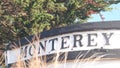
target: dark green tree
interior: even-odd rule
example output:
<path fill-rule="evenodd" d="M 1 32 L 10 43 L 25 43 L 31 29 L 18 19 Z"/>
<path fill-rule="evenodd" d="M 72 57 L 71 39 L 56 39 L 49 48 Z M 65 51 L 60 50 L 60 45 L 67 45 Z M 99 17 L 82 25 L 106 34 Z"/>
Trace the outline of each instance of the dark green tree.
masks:
<path fill-rule="evenodd" d="M 21 39 L 23 37 L 38 33 L 43 32 L 41 31 L 48 30 L 54 28 L 56 28 L 68 25 L 74 24 L 76 23 L 75 20 L 78 19 L 80 20 L 79 23 L 83 23 L 83 21 L 85 21 L 89 18 L 91 14 L 98 13 L 101 11 L 106 11 L 111 4 L 116 4 L 120 2 L 120 0 L 0 0 L 0 41 L 1 45 L 5 43 L 6 43 Z"/>

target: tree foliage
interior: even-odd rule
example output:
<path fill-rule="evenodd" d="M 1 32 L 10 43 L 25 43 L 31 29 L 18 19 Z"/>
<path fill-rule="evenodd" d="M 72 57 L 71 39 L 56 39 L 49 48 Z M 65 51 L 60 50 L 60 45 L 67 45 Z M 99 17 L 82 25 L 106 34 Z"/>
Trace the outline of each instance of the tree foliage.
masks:
<path fill-rule="evenodd" d="M 88 19 L 91 14 L 98 13 L 101 11 L 106 11 L 106 7 L 107 8 L 112 4 L 116 4 L 120 2 L 119 0 L 0 0 L 0 42 L 1 44 L 7 42 L 17 40 L 23 37 L 33 34 L 40 33 L 41 31 L 50 29 L 59 27 L 68 25 L 75 24 L 75 22 L 76 18 L 81 20 L 78 22 L 83 22 L 83 21 Z"/>

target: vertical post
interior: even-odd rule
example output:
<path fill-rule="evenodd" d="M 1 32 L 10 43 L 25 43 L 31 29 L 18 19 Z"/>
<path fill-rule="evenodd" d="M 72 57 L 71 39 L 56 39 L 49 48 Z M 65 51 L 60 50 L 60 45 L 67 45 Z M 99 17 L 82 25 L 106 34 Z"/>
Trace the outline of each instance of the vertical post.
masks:
<path fill-rule="evenodd" d="M 6 44 L 5 47 L 4 55 L 5 57 L 5 68 L 9 68 L 8 65 L 7 54 L 8 46 L 7 48 L 8 44 Z"/>

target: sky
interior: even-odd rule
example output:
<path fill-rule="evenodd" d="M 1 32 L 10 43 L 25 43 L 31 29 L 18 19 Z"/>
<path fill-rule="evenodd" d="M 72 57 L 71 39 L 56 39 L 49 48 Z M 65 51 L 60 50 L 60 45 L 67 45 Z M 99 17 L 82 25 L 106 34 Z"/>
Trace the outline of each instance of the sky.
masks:
<path fill-rule="evenodd" d="M 113 21 L 118 20 L 116 21 L 120 20 L 120 3 L 116 4 L 114 4 L 109 7 L 112 7 L 113 9 L 109 11 L 101 12 L 101 13 L 105 19 L 103 20 L 106 21 Z M 90 16 L 92 17 L 87 21 L 89 22 L 93 22 L 102 21 L 102 19 L 101 19 L 99 14 L 94 14 Z"/>

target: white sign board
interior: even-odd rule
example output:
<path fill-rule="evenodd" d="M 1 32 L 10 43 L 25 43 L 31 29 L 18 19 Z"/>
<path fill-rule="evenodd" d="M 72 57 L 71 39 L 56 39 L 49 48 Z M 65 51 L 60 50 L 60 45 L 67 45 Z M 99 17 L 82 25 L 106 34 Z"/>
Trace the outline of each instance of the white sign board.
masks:
<path fill-rule="evenodd" d="M 89 50 L 98 48 L 102 48 L 101 47 L 105 49 L 119 49 L 120 47 L 120 30 L 98 30 L 100 31 L 96 30 L 98 31 L 90 31 L 76 32 L 64 34 L 59 35 L 55 36 L 53 36 L 41 39 L 38 41 L 36 41 L 32 43 L 28 44 L 16 49 L 12 50 L 8 50 L 7 53 L 8 64 L 14 63 L 17 62 L 19 56 L 21 56 L 21 60 L 25 60 L 29 59 L 33 57 L 35 53 L 39 56 L 47 55 L 60 52 L 68 52 L 72 51 Z"/>

